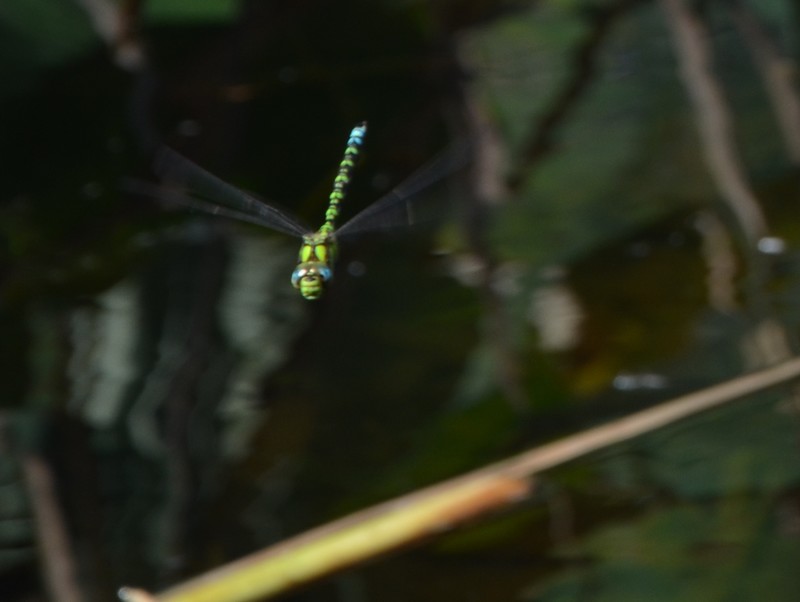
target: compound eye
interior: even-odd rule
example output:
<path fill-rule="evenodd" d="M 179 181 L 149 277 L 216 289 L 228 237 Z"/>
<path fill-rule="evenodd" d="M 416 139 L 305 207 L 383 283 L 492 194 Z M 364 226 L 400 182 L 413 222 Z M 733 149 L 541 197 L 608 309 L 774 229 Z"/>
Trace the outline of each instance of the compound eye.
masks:
<path fill-rule="evenodd" d="M 325 283 L 332 279 L 332 270 L 328 267 L 321 267 L 317 270 L 319 275 Z"/>
<path fill-rule="evenodd" d="M 294 287 L 297 288 L 299 287 L 301 279 L 305 277 L 307 270 L 303 269 L 296 269 L 292 274 L 291 278 L 291 282 Z"/>

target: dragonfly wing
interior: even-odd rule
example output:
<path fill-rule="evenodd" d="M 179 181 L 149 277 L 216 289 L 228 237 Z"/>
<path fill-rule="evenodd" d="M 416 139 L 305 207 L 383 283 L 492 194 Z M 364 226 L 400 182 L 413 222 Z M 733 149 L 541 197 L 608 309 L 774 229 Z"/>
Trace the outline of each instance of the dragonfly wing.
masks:
<path fill-rule="evenodd" d="M 295 231 L 265 224 L 262 217 L 193 197 L 181 190 L 155 185 L 148 182 L 132 179 L 126 179 L 122 186 L 123 190 L 133 194 L 150 197 L 168 204 L 179 205 L 214 215 L 217 215 L 274 229 L 291 235 L 302 236 L 302 234 Z"/>
<path fill-rule="evenodd" d="M 384 230 L 402 226 L 407 226 L 424 220 L 412 202 L 420 192 L 467 164 L 471 156 L 471 147 L 465 140 L 455 143 L 420 168 L 394 189 L 364 209 L 335 231 L 336 237 L 347 236 L 375 230 Z"/>
<path fill-rule="evenodd" d="M 170 184 L 184 186 L 189 192 L 204 197 L 200 199 L 178 191 L 165 191 L 163 195 L 166 200 L 208 212 L 252 223 L 295 236 L 302 236 L 310 231 L 308 227 L 287 213 L 267 204 L 254 196 L 222 180 L 168 147 L 162 147 L 157 152 L 154 164 L 154 170 L 161 179 Z"/>

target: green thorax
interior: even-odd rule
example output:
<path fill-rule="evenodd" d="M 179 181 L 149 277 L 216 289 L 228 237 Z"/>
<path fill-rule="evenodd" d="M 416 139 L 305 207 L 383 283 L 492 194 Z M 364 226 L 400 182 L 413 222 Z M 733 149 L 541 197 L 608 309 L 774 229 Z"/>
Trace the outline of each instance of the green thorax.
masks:
<path fill-rule="evenodd" d="M 302 296 L 309 300 L 316 300 L 321 296 L 327 283 L 332 279 L 333 273 L 332 267 L 336 257 L 337 247 L 334 237 L 321 229 L 315 233 L 304 236 L 302 245 L 298 255 L 298 262 L 292 276 L 292 284 L 299 289 Z"/>

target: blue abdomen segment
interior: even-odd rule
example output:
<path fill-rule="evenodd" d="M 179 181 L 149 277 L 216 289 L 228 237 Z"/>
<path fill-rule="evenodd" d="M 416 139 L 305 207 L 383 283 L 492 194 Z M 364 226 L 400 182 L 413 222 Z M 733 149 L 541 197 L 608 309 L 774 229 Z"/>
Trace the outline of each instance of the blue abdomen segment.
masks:
<path fill-rule="evenodd" d="M 361 147 L 364 142 L 364 138 L 366 134 L 366 122 L 362 122 L 362 123 L 354 127 L 351 131 L 347 144 L 348 147 L 354 146 L 355 147 Z"/>

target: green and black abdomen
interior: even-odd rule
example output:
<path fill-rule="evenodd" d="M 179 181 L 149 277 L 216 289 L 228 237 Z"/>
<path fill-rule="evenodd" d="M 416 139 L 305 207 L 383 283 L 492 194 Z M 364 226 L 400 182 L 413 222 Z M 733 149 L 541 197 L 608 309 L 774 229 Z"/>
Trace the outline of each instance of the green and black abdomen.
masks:
<path fill-rule="evenodd" d="M 354 167 L 366 134 L 367 127 L 366 122 L 362 122 L 351 130 L 347 145 L 336 176 L 334 180 L 333 188 L 329 197 L 329 204 L 325 216 L 325 221 L 319 231 L 329 234 L 335 230 L 335 222 L 339 215 L 341 202 L 344 200 L 347 186 L 349 185 Z"/>

